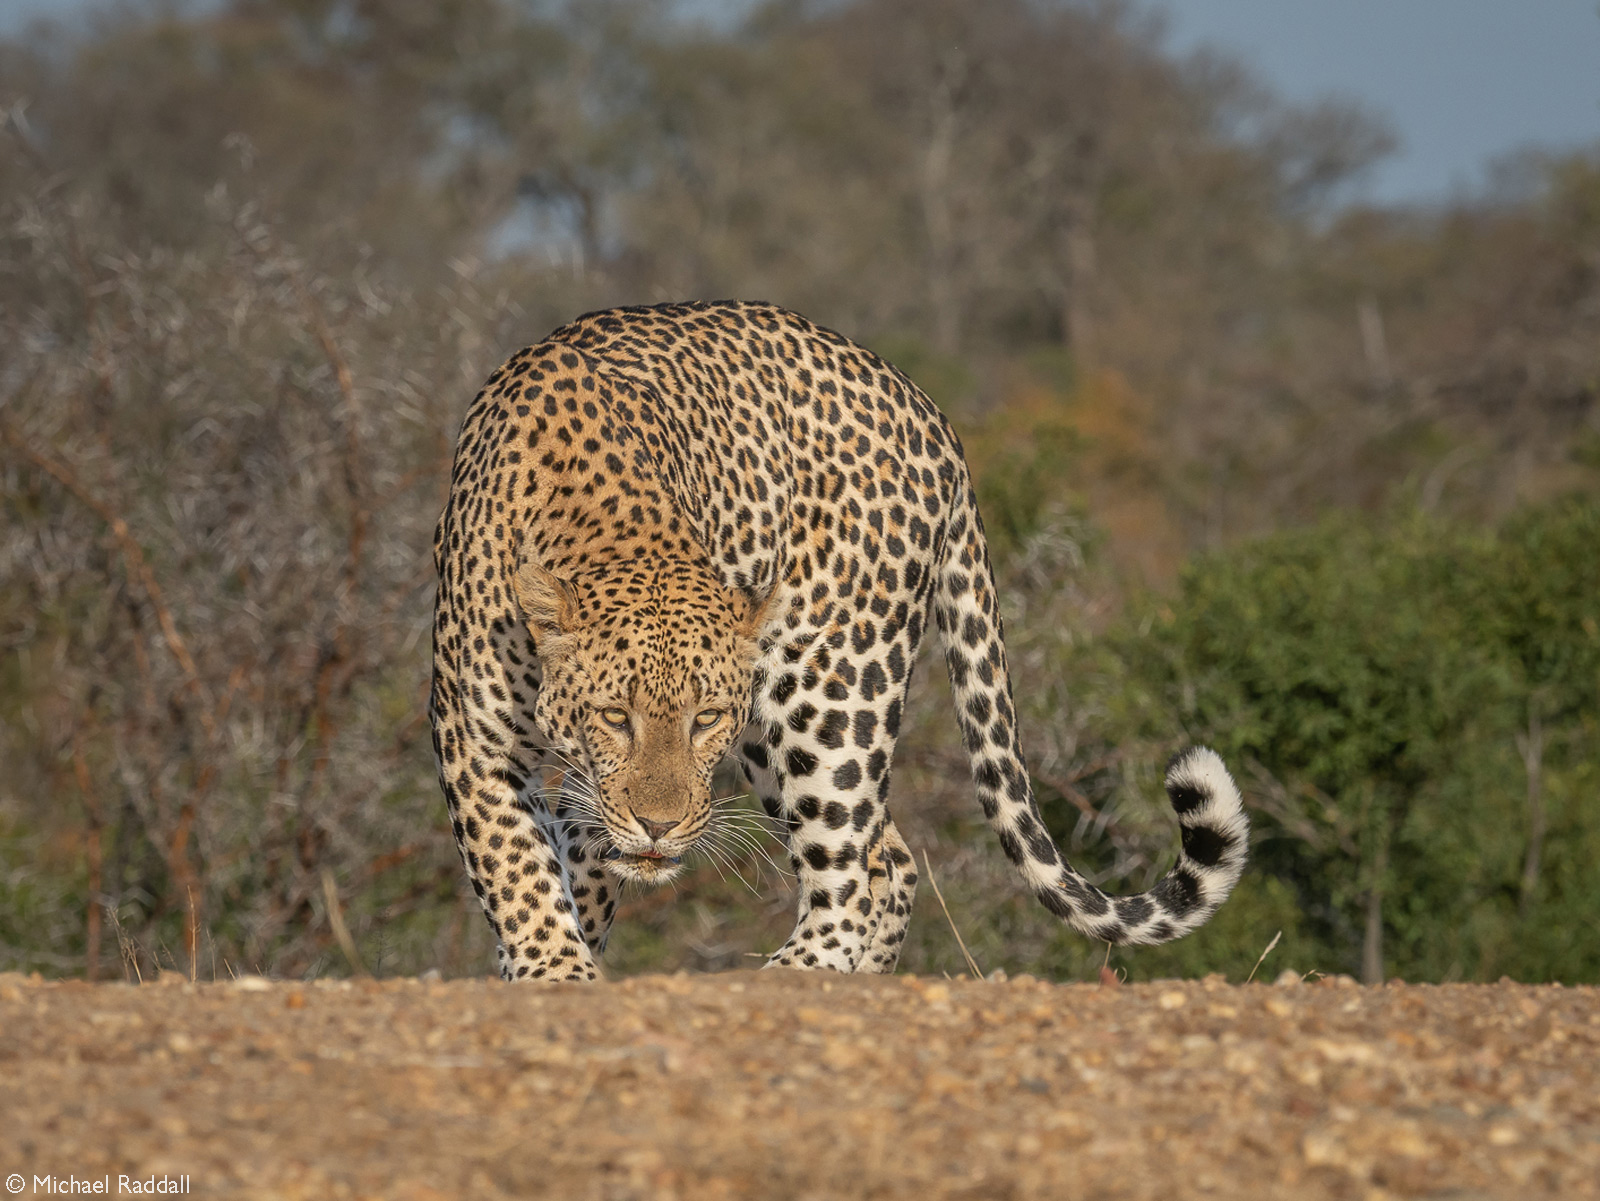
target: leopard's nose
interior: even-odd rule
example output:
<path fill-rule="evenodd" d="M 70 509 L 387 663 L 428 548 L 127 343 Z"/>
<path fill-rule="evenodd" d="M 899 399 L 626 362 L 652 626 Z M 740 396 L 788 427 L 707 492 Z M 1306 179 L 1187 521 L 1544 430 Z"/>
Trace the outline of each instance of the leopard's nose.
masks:
<path fill-rule="evenodd" d="M 660 840 L 679 824 L 677 821 L 663 822 L 653 821 L 639 817 L 639 823 L 648 835 L 653 839 Z"/>

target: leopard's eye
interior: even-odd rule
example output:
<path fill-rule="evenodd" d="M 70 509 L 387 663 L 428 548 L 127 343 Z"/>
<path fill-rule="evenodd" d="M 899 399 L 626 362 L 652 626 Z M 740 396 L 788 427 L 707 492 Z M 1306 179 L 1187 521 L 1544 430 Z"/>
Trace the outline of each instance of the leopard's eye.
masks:
<path fill-rule="evenodd" d="M 614 728 L 625 730 L 629 728 L 629 716 L 626 710 L 619 707 L 607 707 L 601 711 L 602 720 Z"/>
<path fill-rule="evenodd" d="M 722 715 L 722 711 L 713 709 L 707 709 L 696 714 L 694 722 L 697 729 L 705 730 L 711 728 L 720 722 Z"/>

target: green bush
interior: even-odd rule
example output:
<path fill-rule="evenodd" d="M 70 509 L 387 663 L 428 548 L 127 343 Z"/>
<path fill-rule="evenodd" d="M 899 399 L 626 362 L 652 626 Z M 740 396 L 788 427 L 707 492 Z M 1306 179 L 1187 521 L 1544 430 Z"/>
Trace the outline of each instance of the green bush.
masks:
<path fill-rule="evenodd" d="M 1308 938 L 1335 958 L 1315 967 L 1419 979 L 1494 978 L 1589 980 L 1600 978 L 1600 955 L 1580 932 L 1600 928 L 1600 889 L 1583 867 L 1600 857 L 1600 810 L 1594 785 L 1600 665 L 1600 505 L 1572 500 L 1523 513 L 1496 536 L 1469 533 L 1418 515 L 1374 520 L 1345 516 L 1198 559 L 1185 571 L 1177 600 L 1114 635 L 1098 653 L 1121 661 L 1120 671 L 1102 671 L 1100 705 L 1112 720 L 1103 737 L 1113 744 L 1190 740 L 1214 744 L 1233 767 L 1255 813 L 1253 868 L 1293 894 Z M 1237 946 L 1206 962 L 1243 954 Z M 1175 951 L 1174 966 L 1196 957 Z"/>

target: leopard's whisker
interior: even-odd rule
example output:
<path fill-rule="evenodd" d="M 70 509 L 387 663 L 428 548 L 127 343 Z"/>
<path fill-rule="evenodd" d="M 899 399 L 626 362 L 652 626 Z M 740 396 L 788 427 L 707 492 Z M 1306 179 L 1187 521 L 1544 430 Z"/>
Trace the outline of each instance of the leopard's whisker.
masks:
<path fill-rule="evenodd" d="M 719 836 L 731 840 L 745 851 L 746 855 L 757 857 L 768 864 L 781 877 L 792 877 L 792 873 L 779 866 L 764 847 L 746 831 L 735 828 L 725 827 L 719 830 Z"/>
<path fill-rule="evenodd" d="M 734 823 L 719 825 L 719 829 L 737 832 L 754 843 L 759 844 L 764 840 L 779 844 L 782 840 L 769 827 Z"/>
<path fill-rule="evenodd" d="M 744 864 L 749 864 L 758 883 L 763 880 L 762 857 L 752 855 L 743 843 L 733 843 L 725 830 L 709 830 L 703 841 L 707 851 L 714 851 L 720 854 L 740 880 L 744 880 Z M 750 886 L 753 892 L 755 886 Z"/>
<path fill-rule="evenodd" d="M 745 879 L 735 863 L 729 858 L 725 850 L 711 841 L 702 841 L 696 848 L 704 851 L 708 862 L 710 862 L 723 880 L 727 879 L 718 863 L 725 864 L 730 872 L 754 895 L 759 895 L 758 891 L 750 882 Z"/>
<path fill-rule="evenodd" d="M 564 806 L 561 812 L 553 815 L 563 818 L 576 814 L 594 821 L 603 821 L 603 816 L 597 800 L 583 797 L 568 796 L 566 799 L 569 803 Z"/>
<path fill-rule="evenodd" d="M 775 824 L 763 816 L 741 810 L 714 814 L 714 820 L 723 825 L 760 832 L 773 833 Z"/>
<path fill-rule="evenodd" d="M 702 844 L 696 847 L 697 851 L 703 852 L 703 860 L 710 864 L 725 884 L 727 879 L 714 853 L 714 849 L 708 845 Z"/>
<path fill-rule="evenodd" d="M 592 788 L 596 783 L 586 770 L 574 762 L 568 754 L 559 748 L 552 746 L 544 748 L 544 754 L 555 756 L 561 763 L 563 767 L 556 769 L 576 777 L 582 783 Z"/>

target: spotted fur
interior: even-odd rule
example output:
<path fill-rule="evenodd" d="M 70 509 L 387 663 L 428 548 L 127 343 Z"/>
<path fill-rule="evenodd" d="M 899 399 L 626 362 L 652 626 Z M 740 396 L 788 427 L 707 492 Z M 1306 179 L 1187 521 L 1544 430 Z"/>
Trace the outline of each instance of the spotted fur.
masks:
<path fill-rule="evenodd" d="M 587 315 L 514 356 L 489 379 L 465 419 L 434 551 L 439 575 L 431 714 L 443 788 L 468 874 L 497 936 L 506 978 L 592 979 L 614 914 L 618 879 L 666 880 L 719 817 L 709 786 L 714 765 L 731 750 L 768 813 L 785 827 L 799 887 L 799 922 L 770 965 L 892 972 L 904 938 L 918 876 L 887 809 L 891 762 L 918 645 L 931 623 L 939 629 L 978 799 L 1003 848 L 1044 906 L 1084 935 L 1117 943 L 1167 942 L 1201 925 L 1230 892 L 1244 865 L 1247 827 L 1236 788 L 1217 755 L 1199 747 L 1175 758 L 1166 785 L 1182 831 L 1178 863 L 1151 891 L 1110 897 L 1073 870 L 1044 829 L 1022 754 L 994 580 L 968 468 L 946 418 L 901 372 L 844 337 L 771 305 L 729 302 L 620 309 Z M 540 787 L 545 764 L 563 770 L 559 787 Z"/>

